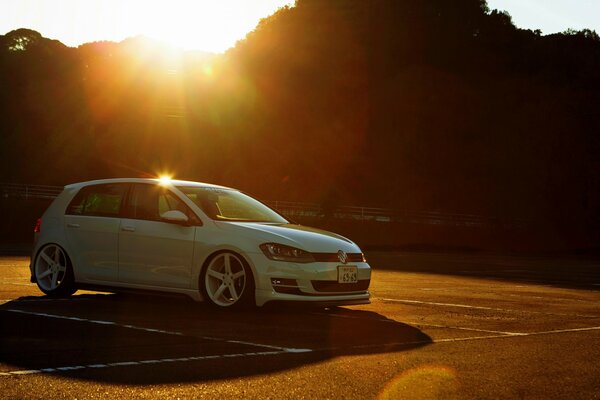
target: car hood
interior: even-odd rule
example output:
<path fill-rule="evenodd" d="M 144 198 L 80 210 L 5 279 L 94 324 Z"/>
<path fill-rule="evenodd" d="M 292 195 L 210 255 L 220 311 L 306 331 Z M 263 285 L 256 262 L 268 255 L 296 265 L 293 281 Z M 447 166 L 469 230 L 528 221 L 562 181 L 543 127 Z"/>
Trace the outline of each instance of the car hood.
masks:
<path fill-rule="evenodd" d="M 336 253 L 339 249 L 349 253 L 356 253 L 361 252 L 360 248 L 350 240 L 340 235 L 323 230 L 295 224 L 276 224 L 254 223 L 224 222 L 218 224 L 227 224 L 229 229 L 243 231 L 245 235 L 250 235 L 264 243 L 269 242 L 273 242 L 296 247 L 311 252 L 319 252 Z"/>

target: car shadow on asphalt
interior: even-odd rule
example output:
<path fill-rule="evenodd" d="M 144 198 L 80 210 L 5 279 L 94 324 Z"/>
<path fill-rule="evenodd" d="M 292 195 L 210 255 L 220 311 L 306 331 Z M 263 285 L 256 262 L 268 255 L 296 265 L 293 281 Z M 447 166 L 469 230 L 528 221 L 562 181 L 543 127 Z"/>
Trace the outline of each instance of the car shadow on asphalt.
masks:
<path fill-rule="evenodd" d="M 249 310 L 231 311 L 216 310 L 206 305 L 183 298 L 114 294 L 85 294 L 62 300 L 53 300 L 43 296 L 20 298 L 0 306 L 0 362 L 10 371 L 29 371 L 33 374 L 53 374 L 87 380 L 126 384 L 153 384 L 202 381 L 267 374 L 325 361 L 339 356 L 402 352 L 431 343 L 431 338 L 415 327 L 388 318 L 375 312 L 356 307 L 313 308 L 278 305 Z"/>

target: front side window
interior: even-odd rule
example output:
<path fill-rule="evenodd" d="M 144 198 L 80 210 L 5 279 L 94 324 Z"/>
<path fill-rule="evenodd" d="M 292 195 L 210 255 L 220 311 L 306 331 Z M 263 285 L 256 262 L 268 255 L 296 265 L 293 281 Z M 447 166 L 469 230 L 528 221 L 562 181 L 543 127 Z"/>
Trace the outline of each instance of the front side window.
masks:
<path fill-rule="evenodd" d="M 200 222 L 190 209 L 174 194 L 170 191 L 162 186 L 150 184 L 135 184 L 132 189 L 129 201 L 127 215 L 128 218 L 158 221 L 162 220 L 162 216 L 166 211 L 177 210 L 181 211 L 188 216 L 192 222 L 197 224 Z"/>
<path fill-rule="evenodd" d="M 67 207 L 66 214 L 71 215 L 96 216 L 115 217 L 119 217 L 124 197 L 127 190 L 127 184 L 102 184 L 98 185 L 86 186 L 80 190 Z"/>
<path fill-rule="evenodd" d="M 211 219 L 225 221 L 252 222 L 275 223 L 284 224 L 289 222 L 276 212 L 257 200 L 241 192 L 231 189 L 206 187 L 178 186 L 177 188 L 192 200 Z"/>

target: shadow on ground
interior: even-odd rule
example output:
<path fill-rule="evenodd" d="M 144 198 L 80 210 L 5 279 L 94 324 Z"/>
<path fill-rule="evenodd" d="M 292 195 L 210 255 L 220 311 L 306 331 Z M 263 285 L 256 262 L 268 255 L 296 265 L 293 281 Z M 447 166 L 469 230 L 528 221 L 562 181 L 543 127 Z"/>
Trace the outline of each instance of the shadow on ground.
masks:
<path fill-rule="evenodd" d="M 13 370 L 30 370 L 82 379 L 127 384 L 153 384 L 201 381 L 272 373 L 344 355 L 369 354 L 404 351 L 431 343 L 431 339 L 417 328 L 383 317 L 374 312 L 345 308 L 320 309 L 277 306 L 245 311 L 221 311 L 185 299 L 165 297 L 135 296 L 120 294 L 77 295 L 67 300 L 53 300 L 43 297 L 31 297 L 14 300 L 0 307 L 0 363 L 13 365 Z"/>

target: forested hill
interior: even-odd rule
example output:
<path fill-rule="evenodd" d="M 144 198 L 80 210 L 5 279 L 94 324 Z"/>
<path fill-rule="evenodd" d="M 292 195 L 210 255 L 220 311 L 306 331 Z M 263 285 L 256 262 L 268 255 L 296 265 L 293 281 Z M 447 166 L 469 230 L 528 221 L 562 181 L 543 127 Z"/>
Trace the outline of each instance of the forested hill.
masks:
<path fill-rule="evenodd" d="M 224 55 L 212 57 L 197 53 L 179 53 L 138 37 L 118 43 L 98 42 L 72 49 L 25 28 L 0 36 L 1 181 L 56 184 L 102 177 L 147 175 L 162 171 L 174 172 L 177 177 L 235 186 L 267 199 L 295 200 L 390 207 L 402 210 L 435 210 L 553 221 L 557 224 L 598 226 L 600 219 L 600 112 L 600 39 L 592 30 L 542 36 L 541 32 L 517 29 L 508 14 L 488 9 L 485 0 L 327 0 L 298 0 L 296 7 L 280 9 Z"/>

